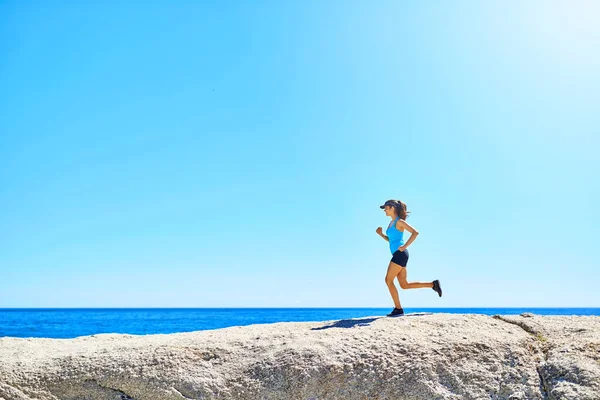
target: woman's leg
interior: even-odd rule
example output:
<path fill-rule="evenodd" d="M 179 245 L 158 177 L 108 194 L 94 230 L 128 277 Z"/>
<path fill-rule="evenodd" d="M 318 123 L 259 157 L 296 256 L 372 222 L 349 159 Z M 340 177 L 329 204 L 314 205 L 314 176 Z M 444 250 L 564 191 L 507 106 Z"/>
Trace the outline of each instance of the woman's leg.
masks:
<path fill-rule="evenodd" d="M 401 288 L 403 289 L 424 288 L 433 288 L 433 282 L 428 282 L 424 283 L 420 282 L 416 282 L 408 283 L 407 280 L 407 268 L 403 267 L 401 267 L 401 269 L 397 275 L 398 280 Z"/>
<path fill-rule="evenodd" d="M 387 285 L 393 300 L 396 308 L 402 308 L 399 299 L 398 292 L 394 284 L 394 280 L 400 271 L 400 269 L 404 269 L 399 265 L 390 261 L 385 279 Z"/>

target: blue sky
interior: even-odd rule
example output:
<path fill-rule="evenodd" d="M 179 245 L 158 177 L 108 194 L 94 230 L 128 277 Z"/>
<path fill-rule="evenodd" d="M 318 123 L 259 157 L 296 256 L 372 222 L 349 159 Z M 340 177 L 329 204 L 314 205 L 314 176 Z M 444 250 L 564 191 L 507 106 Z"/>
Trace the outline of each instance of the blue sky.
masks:
<path fill-rule="evenodd" d="M 402 199 L 412 212 L 407 221 L 421 232 L 409 249 L 408 281 L 441 280 L 444 298 L 427 289 L 399 291 L 403 307 L 600 306 L 600 267 L 595 249 L 600 225 L 598 172 L 600 67 L 600 28 L 594 19 L 600 10 L 597 2 L 492 2 L 460 1 L 443 3 L 330 1 L 184 2 L 97 2 L 90 4 L 2 1 L 0 11 L 0 307 L 394 307 L 383 279 L 391 256 L 387 244 L 374 231 L 390 223 L 378 206 L 388 198 Z"/>

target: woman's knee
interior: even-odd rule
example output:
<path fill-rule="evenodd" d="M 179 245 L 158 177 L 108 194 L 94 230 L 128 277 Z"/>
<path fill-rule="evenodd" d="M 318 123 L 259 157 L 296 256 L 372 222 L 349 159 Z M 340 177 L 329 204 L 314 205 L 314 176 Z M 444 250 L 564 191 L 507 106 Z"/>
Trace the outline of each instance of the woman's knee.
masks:
<path fill-rule="evenodd" d="M 403 289 L 407 289 L 408 287 L 408 282 L 405 280 L 401 280 L 403 281 L 399 281 L 400 287 Z"/>
<path fill-rule="evenodd" d="M 385 278 L 385 282 L 389 287 L 389 285 L 393 285 L 393 282 L 395 277 L 393 275 L 392 277 L 386 276 Z"/>

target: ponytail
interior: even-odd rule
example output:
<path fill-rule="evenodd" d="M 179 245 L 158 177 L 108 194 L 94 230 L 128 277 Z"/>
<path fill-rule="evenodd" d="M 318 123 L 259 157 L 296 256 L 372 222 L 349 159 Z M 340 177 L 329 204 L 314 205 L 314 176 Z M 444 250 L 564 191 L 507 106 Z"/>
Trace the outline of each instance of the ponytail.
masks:
<path fill-rule="evenodd" d="M 397 214 L 402 220 L 406 220 L 410 211 L 407 210 L 407 205 L 403 202 L 400 200 L 396 200 L 396 207 L 395 207 Z"/>

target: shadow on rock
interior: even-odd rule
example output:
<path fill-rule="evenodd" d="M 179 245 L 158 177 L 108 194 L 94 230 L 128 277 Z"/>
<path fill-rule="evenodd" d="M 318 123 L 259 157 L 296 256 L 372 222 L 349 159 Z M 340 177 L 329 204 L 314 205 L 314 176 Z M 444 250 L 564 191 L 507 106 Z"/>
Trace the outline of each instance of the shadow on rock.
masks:
<path fill-rule="evenodd" d="M 371 318 L 353 319 L 341 320 L 337 321 L 332 324 L 316 328 L 311 328 L 311 330 L 321 330 L 331 328 L 352 328 L 356 326 L 368 326 L 372 322 L 378 319 L 384 317 L 378 317 L 376 318 Z"/>

